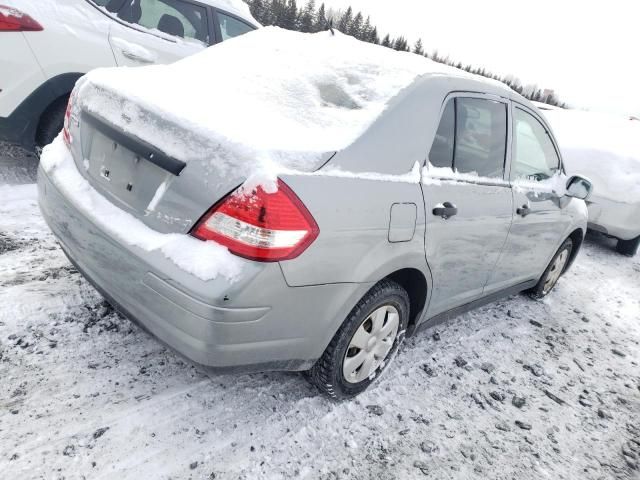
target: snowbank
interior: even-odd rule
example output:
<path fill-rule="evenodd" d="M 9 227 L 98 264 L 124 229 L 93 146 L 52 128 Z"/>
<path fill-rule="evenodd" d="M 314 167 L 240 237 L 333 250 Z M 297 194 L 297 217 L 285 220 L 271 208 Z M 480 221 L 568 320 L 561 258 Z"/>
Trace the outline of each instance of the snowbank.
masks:
<path fill-rule="evenodd" d="M 139 220 L 114 205 L 96 191 L 79 173 L 72 156 L 60 136 L 44 149 L 41 158 L 41 166 L 77 209 L 81 211 L 100 227 L 125 243 L 142 249 L 147 252 L 158 251 L 182 269 L 206 281 L 222 276 L 232 282 L 237 279 L 241 271 L 243 264 L 239 258 L 233 255 L 225 248 L 213 242 L 205 242 L 183 234 L 163 234 L 151 229 Z"/>
<path fill-rule="evenodd" d="M 168 66 L 153 66 L 131 69 L 99 69 L 88 74 L 80 90 L 80 102 L 84 108 L 120 125 L 124 111 L 132 121 L 125 127 L 141 138 L 186 161 L 199 156 L 191 139 L 169 134 L 149 117 L 158 117 L 216 145 L 215 155 L 209 154 L 208 160 L 235 166 L 252 162 L 272 162 L 287 167 L 310 170 L 321 154 L 342 149 L 354 142 L 382 113 L 391 99 L 421 75 L 443 73 L 459 76 L 470 75 L 419 56 L 365 43 L 339 33 L 334 36 L 329 32 L 306 34 L 268 27 L 233 39 Z"/>
<path fill-rule="evenodd" d="M 543 111 L 544 116 L 548 119 L 558 140 L 568 174 L 582 174 L 591 179 L 594 185 L 594 197 L 602 197 L 620 202 L 631 203 L 640 202 L 640 122 L 631 121 L 622 117 L 608 114 L 571 110 L 553 109 Z"/>

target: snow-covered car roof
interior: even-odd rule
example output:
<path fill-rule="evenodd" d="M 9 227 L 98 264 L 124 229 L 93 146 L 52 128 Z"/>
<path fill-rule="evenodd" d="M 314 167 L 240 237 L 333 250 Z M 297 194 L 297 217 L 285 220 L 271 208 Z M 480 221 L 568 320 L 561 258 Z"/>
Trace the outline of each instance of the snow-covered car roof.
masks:
<path fill-rule="evenodd" d="M 189 128 L 192 132 L 215 139 L 229 149 L 241 145 L 244 150 L 263 157 L 279 151 L 278 160 L 283 160 L 283 152 L 326 152 L 340 150 L 354 142 L 381 114 L 391 100 L 420 76 L 434 74 L 481 79 L 510 92 L 507 86 L 432 61 L 421 56 L 362 42 L 339 33 L 322 32 L 315 34 L 305 34 L 272 27 L 266 27 L 230 40 L 168 66 L 157 65 L 133 69 L 99 69 L 88 74 L 83 87 L 92 86 L 102 91 L 115 92 L 140 107 Z M 109 117 L 109 105 L 102 101 L 98 113 Z M 114 105 L 114 118 L 120 118 L 120 105 Z M 81 95 L 91 109 L 92 95 Z M 162 135 L 146 140 L 163 143 Z"/>
<path fill-rule="evenodd" d="M 596 112 L 554 108 L 545 110 L 543 114 L 549 122 L 559 143 L 567 174 L 581 174 L 590 178 L 594 184 L 594 196 L 630 203 L 640 202 L 640 123 L 619 115 Z"/>

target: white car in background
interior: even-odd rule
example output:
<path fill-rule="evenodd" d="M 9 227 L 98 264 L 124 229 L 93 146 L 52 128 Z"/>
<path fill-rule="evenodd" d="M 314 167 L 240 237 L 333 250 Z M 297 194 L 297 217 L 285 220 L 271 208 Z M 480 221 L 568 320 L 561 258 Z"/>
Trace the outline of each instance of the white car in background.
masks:
<path fill-rule="evenodd" d="M 560 147 L 568 174 L 579 174 L 587 177 L 593 182 L 593 192 L 588 202 L 589 218 L 589 228 L 618 239 L 616 250 L 620 253 L 631 256 L 635 255 L 640 245 L 640 121 L 630 118 L 611 114 L 563 109 L 542 104 L 537 104 L 552 126 Z"/>
<path fill-rule="evenodd" d="M 261 26 L 250 14 L 247 4 L 239 0 L 0 0 L 0 44 L 0 140 L 22 145 L 28 148 L 41 147 L 51 142 L 62 128 L 68 97 L 76 82 L 82 75 L 97 67 L 130 66 L 170 63 L 199 51 L 209 46 L 253 30 Z"/>

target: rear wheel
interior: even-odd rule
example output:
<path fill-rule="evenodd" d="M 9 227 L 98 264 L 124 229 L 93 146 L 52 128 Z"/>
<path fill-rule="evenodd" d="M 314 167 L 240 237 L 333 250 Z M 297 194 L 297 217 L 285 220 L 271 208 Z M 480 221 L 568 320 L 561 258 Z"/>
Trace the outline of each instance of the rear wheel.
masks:
<path fill-rule="evenodd" d="M 403 340 L 409 316 L 409 298 L 407 292 L 398 284 L 390 280 L 382 280 L 365 295 L 351 312 L 321 357 L 310 371 L 308 377 L 321 391 L 334 398 L 347 398 L 352 397 L 367 389 L 388 365 Z"/>
<path fill-rule="evenodd" d="M 634 239 L 628 240 L 623 240 L 619 239 L 617 243 L 616 250 L 619 253 L 628 256 L 634 256 L 637 252 L 639 248 L 640 244 L 640 235 Z"/>
<path fill-rule="evenodd" d="M 39 125 L 36 134 L 35 144 L 36 146 L 36 153 L 39 157 L 41 152 L 44 147 L 52 142 L 63 128 L 64 117 L 68 101 L 68 97 L 64 97 L 57 100 L 47 108 L 41 117 Z"/>
<path fill-rule="evenodd" d="M 569 238 L 564 242 L 555 255 L 536 286 L 528 292 L 534 298 L 541 298 L 549 294 L 556 284 L 561 276 L 564 272 L 567 265 L 573 249 L 573 241 Z"/>

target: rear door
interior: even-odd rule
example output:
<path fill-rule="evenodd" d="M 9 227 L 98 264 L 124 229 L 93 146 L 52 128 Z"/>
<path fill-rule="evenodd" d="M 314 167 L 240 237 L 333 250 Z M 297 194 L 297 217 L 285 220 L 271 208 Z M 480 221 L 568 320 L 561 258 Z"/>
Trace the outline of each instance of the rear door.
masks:
<path fill-rule="evenodd" d="M 484 287 L 492 272 L 506 241 L 512 219 L 512 198 L 511 189 L 507 181 L 506 162 L 510 131 L 508 102 L 502 98 L 485 95 L 455 94 L 449 96 L 445 102 L 438 131 L 429 155 L 429 161 L 424 177 L 424 194 L 427 216 L 425 246 L 427 260 L 432 273 L 433 287 L 428 315 L 432 316 L 482 297 Z"/>
<path fill-rule="evenodd" d="M 514 207 L 514 220 L 505 249 L 488 286 L 488 290 L 497 290 L 503 287 L 539 278 L 542 274 L 559 245 L 571 223 L 571 219 L 564 210 L 568 200 L 563 191 L 563 180 L 557 176 L 563 173 L 558 147 L 543 119 L 532 110 L 522 105 L 513 103 L 513 149 L 510 178 L 513 187 Z"/>
<path fill-rule="evenodd" d="M 112 21 L 93 5 L 87 2 L 67 0 L 58 2 L 30 2 L 22 1 L 14 2 L 18 8 L 31 16 L 41 24 L 44 30 L 40 31 L 16 33 L 3 33 L 3 43 L 0 47 L 0 80 L 3 84 L 0 89 L 4 89 L 3 96 L 7 93 L 6 84 L 16 73 L 17 66 L 4 58 L 10 54 L 13 58 L 26 56 L 20 59 L 19 63 L 25 62 L 32 53 L 36 56 L 39 65 L 48 79 L 72 72 L 85 73 L 94 68 L 115 66 L 114 56 L 108 41 L 109 28 Z M 29 48 L 24 52 L 20 49 L 13 50 L 13 45 L 5 45 L 5 37 L 15 36 L 26 38 Z M 24 84 L 29 87 L 31 82 Z M 0 0 L 0 4 L 7 2 Z"/>
<path fill-rule="evenodd" d="M 125 0 L 120 7 L 119 0 L 113 0 L 108 8 L 113 8 L 119 21 L 112 22 L 109 38 L 118 65 L 137 66 L 159 63 L 164 64 L 173 62 L 202 50 L 214 42 L 214 29 L 209 10 L 205 5 L 185 0 Z"/>

